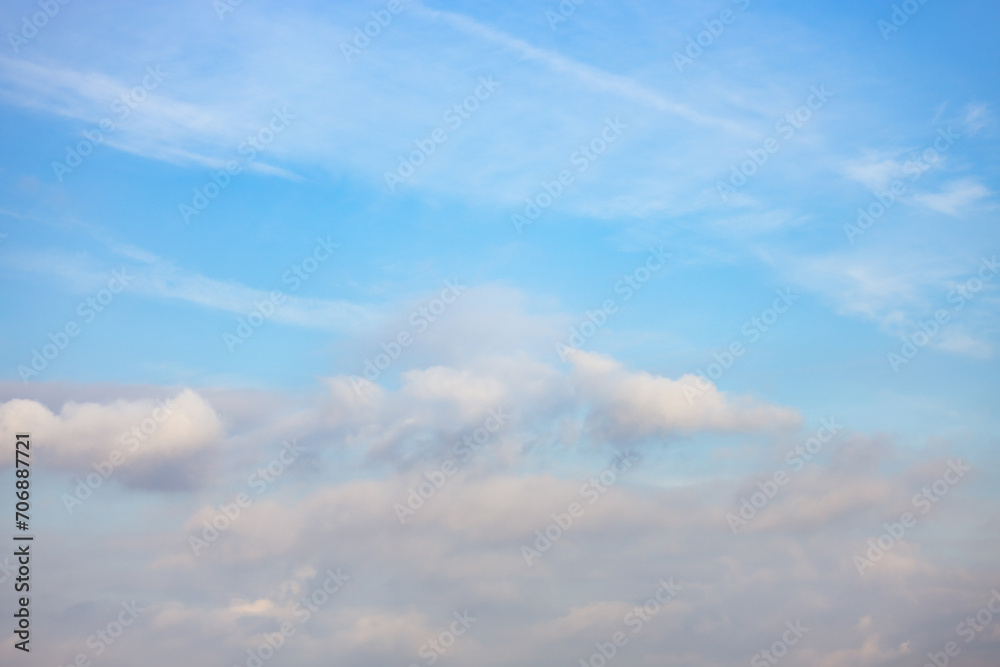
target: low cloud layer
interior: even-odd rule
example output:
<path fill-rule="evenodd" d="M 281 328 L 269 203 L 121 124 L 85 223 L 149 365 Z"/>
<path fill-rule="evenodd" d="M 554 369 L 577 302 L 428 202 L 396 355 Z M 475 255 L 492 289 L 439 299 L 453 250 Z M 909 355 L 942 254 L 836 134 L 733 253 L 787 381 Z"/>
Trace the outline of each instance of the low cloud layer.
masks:
<path fill-rule="evenodd" d="M 439 366 L 406 371 L 396 390 L 372 384 L 357 390 L 348 376 L 325 380 L 308 410 L 287 411 L 276 404 L 251 416 L 241 411 L 237 393 L 181 391 L 165 402 L 141 399 L 65 404 L 57 413 L 32 400 L 9 400 L 0 406 L 3 433 L 29 425 L 55 492 L 65 491 L 133 427 L 165 407 L 173 412 L 104 487 L 70 515 L 56 502 L 44 509 L 50 541 L 98 530 L 99 544 L 82 546 L 80 557 L 115 543 L 112 569 L 39 596 L 39 624 L 62 639 L 40 650 L 55 665 L 93 652 L 80 628 L 102 628 L 117 617 L 112 602 L 94 603 L 111 586 L 144 610 L 102 660 L 105 665 L 168 665 L 196 653 L 217 664 L 247 664 L 250 651 L 297 663 L 333 658 L 359 665 L 462 664 L 504 665 L 573 664 L 615 646 L 615 665 L 722 665 L 746 663 L 763 650 L 788 651 L 787 665 L 910 665 L 956 638 L 956 625 L 988 604 L 1000 571 L 951 554 L 991 544 L 979 471 L 959 458 L 962 475 L 946 474 L 957 459 L 946 450 L 902 451 L 890 438 L 856 432 L 827 419 L 818 439 L 793 410 L 721 392 L 710 385 L 692 402 L 683 393 L 692 376 L 675 380 L 627 369 L 610 357 L 577 350 L 564 370 L 529 360 L 483 361 L 475 371 Z M 654 481 L 673 472 L 663 455 L 703 440 L 721 453 L 742 433 L 761 443 L 757 459 L 775 464 L 664 487 Z M 212 485 L 165 490 L 128 482 L 134 469 L 186 460 L 195 454 L 217 463 Z M 153 528 L 139 514 L 116 527 L 97 528 L 109 506 L 168 497 Z M 1000 641 L 1000 625 L 989 624 L 962 646 L 963 665 L 986 666 Z M 70 566 L 72 555 L 60 549 L 41 556 L 48 569 Z M 555 448 L 579 453 L 557 465 L 546 453 Z M 904 511 L 913 515 L 916 524 L 896 530 Z"/>

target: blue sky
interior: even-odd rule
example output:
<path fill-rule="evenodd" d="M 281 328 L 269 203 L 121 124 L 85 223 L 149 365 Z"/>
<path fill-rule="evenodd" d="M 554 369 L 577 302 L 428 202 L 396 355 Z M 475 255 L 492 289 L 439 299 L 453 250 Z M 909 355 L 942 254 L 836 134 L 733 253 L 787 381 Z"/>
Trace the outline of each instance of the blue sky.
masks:
<path fill-rule="evenodd" d="M 305 586 L 318 568 L 311 538 L 289 538 L 288 553 L 184 559 L 183 532 L 242 487 L 253 461 L 273 457 L 283 437 L 300 434 L 311 462 L 278 481 L 268 516 L 310 511 L 334 540 L 342 531 L 381 546 L 339 555 L 370 569 L 366 593 L 323 620 L 351 637 L 290 647 L 302 662 L 332 653 L 360 664 L 421 660 L 405 639 L 435 627 L 434 609 L 452 604 L 429 564 L 408 578 L 418 593 L 387 593 L 395 520 L 385 501 L 386 532 L 325 517 L 324 508 L 394 497 L 446 456 L 446 443 L 482 423 L 486 408 L 504 404 L 518 416 L 495 450 L 449 488 L 457 515 L 435 515 L 435 536 L 483 555 L 497 545 L 464 528 L 463 513 L 479 507 L 515 538 L 510 512 L 544 519 L 575 482 L 629 446 L 644 460 L 600 515 L 638 544 L 658 525 L 614 516 L 646 516 L 657 503 L 718 517 L 716 536 L 677 519 L 685 559 L 738 557 L 722 515 L 828 416 L 838 418 L 848 434 L 795 493 L 801 508 L 828 508 L 813 518 L 811 540 L 858 542 L 896 508 L 889 499 L 950 456 L 970 459 L 980 474 L 947 509 L 958 519 L 922 523 L 898 572 L 924 571 L 952 584 L 950 604 L 965 609 L 996 572 L 996 561 L 981 558 L 994 505 L 998 320 L 997 226 L 997 5 L 927 0 L 892 31 L 893 3 L 673 2 L 395 3 L 59 3 L 40 29 L 23 28 L 40 6 L 17 0 L 0 13 L 0 277 L 0 431 L 32 428 L 52 475 L 38 483 L 59 497 L 158 399 L 181 397 L 185 426 L 168 420 L 141 461 L 125 465 L 100 489 L 113 540 L 151 529 L 153 547 L 124 550 L 121 562 L 164 578 L 143 592 L 158 620 L 141 631 L 168 647 L 178 618 L 212 617 L 232 659 L 257 639 L 254 623 L 283 606 L 272 591 L 233 608 L 225 594 L 265 571 L 269 559 L 303 560 L 280 575 Z M 496 618 L 453 664 L 516 664 L 575 659 L 628 587 L 620 573 L 593 589 L 550 572 L 551 596 L 523 609 L 511 601 L 536 576 L 495 567 L 495 587 L 473 588 L 472 597 Z M 848 555 L 849 611 L 829 621 L 829 641 L 800 649 L 802 664 L 914 664 L 951 627 L 929 607 L 893 628 L 877 627 Z M 753 657 L 751 636 L 721 648 L 693 639 L 681 655 L 650 642 L 622 664 L 721 664 Z M 71 660 L 74 623 L 64 610 L 115 594 L 104 575 L 48 600 L 61 641 L 51 660 Z M 717 591 L 679 605 L 671 627 L 728 627 L 719 605 L 744 604 Z M 170 576 L 226 566 L 214 599 L 187 587 L 171 599 Z M 760 553 L 793 539 L 807 510 L 793 509 L 760 537 Z M 92 535 L 95 510 L 84 520 L 51 501 L 53 535 Z M 400 334 L 412 340 L 362 391 L 357 379 Z M 735 343 L 744 351 L 693 399 L 687 392 Z M 614 567 L 644 571 L 652 559 L 624 548 Z M 525 504 L 501 512 L 491 501 L 516 488 Z M 238 342 L 240 322 L 263 310 L 262 322 Z M 523 651 L 490 649 L 523 631 Z M 971 666 L 988 654 L 982 641 L 965 652 Z M 590 313 L 603 323 L 571 343 Z M 704 573 L 692 564 L 688 580 L 704 593 Z M 772 311 L 781 292 L 793 296 L 785 312 Z M 826 551 L 812 571 L 836 571 Z M 916 336 L 913 359 L 892 362 Z M 381 15 L 367 44 L 355 37 Z M 108 299 L 90 319 L 87 299 Z M 393 636 L 384 653 L 368 637 Z M 68 324 L 79 332 L 55 350 Z M 863 230 L 859 210 L 878 211 Z M 160 517 L 147 524 L 127 506 Z M 670 258 L 644 274 L 657 252 Z M 561 359 L 559 343 L 580 348 Z M 139 656 L 122 648 L 110 661 Z"/>

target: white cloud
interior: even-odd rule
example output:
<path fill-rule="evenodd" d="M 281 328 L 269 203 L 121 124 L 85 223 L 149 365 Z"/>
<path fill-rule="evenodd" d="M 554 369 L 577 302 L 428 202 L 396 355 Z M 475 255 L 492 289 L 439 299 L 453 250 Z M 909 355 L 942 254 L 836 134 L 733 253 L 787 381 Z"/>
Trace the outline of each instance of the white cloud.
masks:
<path fill-rule="evenodd" d="M 289 644 L 289 653 L 350 655 L 356 665 L 414 661 L 418 647 L 445 627 L 452 611 L 468 609 L 480 619 L 453 656 L 468 664 L 566 663 L 587 655 L 619 629 L 635 640 L 618 658 L 621 665 L 665 664 L 680 655 L 690 664 L 739 664 L 781 635 L 786 621 L 800 619 L 810 630 L 794 655 L 810 664 L 880 664 L 939 646 L 954 635 L 954 608 L 973 612 L 987 601 L 997 573 L 944 564 L 926 551 L 936 531 L 947 525 L 954 549 L 979 538 L 966 479 L 928 514 L 920 514 L 909 502 L 914 491 L 934 480 L 947 465 L 920 453 L 897 451 L 883 441 L 847 434 L 833 441 L 762 510 L 746 534 L 732 535 L 724 517 L 768 470 L 736 480 L 710 480 L 675 489 L 648 489 L 625 481 L 614 486 L 566 529 L 530 568 L 519 552 L 579 495 L 581 479 L 467 470 L 452 477 L 406 526 L 399 525 L 391 507 L 422 479 L 420 473 L 326 485 L 307 494 L 281 493 L 253 506 L 198 560 L 160 568 L 160 576 L 189 581 L 192 588 L 215 577 L 255 584 L 254 604 L 216 601 L 228 614 L 267 611 L 277 623 L 294 598 L 316 585 L 300 577 L 273 571 L 272 563 L 293 563 L 315 574 L 331 562 L 353 575 L 349 591 L 318 613 L 308 639 Z M 883 523 L 909 508 L 921 523 L 860 578 L 851 558 L 884 530 Z M 681 585 L 680 594 L 634 636 L 625 615 L 650 598 L 662 578 Z M 988 665 L 989 642 L 967 653 L 970 665 Z M 232 631 L 249 643 L 258 637 L 249 625 Z M 164 635 L 183 637 L 180 625 Z M 894 468 L 891 478 L 879 471 Z"/>
<path fill-rule="evenodd" d="M 219 280 L 184 268 L 141 249 L 117 244 L 110 244 L 116 254 L 137 262 L 124 266 L 124 272 L 128 280 L 123 293 L 138 294 L 154 298 L 179 300 L 244 316 L 255 310 L 272 312 L 268 320 L 292 325 L 338 332 L 355 332 L 376 323 L 380 316 L 374 309 L 344 300 L 304 297 L 295 295 L 294 283 L 281 281 L 282 276 L 276 276 L 272 286 L 252 287 L 230 280 Z M 94 292 L 105 287 L 114 270 L 122 270 L 123 264 L 113 264 L 103 269 L 96 261 L 79 253 L 69 254 L 56 251 L 34 252 L 26 250 L 14 257 L 4 259 L 7 265 L 26 271 L 37 272 L 60 279 L 67 287 L 79 292 Z M 281 293 L 280 304 L 275 305 L 272 296 L 275 291 Z M 336 262 L 337 258 L 333 257 L 325 261 Z M 298 281 L 289 269 L 288 275 Z"/>
<path fill-rule="evenodd" d="M 619 363 L 608 357 L 592 353 L 577 351 L 570 356 L 575 368 L 574 383 L 580 394 L 594 405 L 589 418 L 592 427 L 612 440 L 639 438 L 651 435 L 665 436 L 677 433 L 780 430 L 795 426 L 800 422 L 795 410 L 774 406 L 745 397 L 733 398 L 718 390 L 711 382 L 690 374 L 674 380 L 641 372 L 627 372 Z"/>
<path fill-rule="evenodd" d="M 89 471 L 92 464 L 105 461 L 114 450 L 120 451 L 128 462 L 147 467 L 185 457 L 218 443 L 223 433 L 223 425 L 213 408 L 193 390 L 186 389 L 166 401 L 143 400 L 119 400 L 108 403 L 66 402 L 57 414 L 34 400 L 14 399 L 0 405 L 0 434 L 10 439 L 18 432 L 30 432 L 40 454 L 49 464 Z"/>
<path fill-rule="evenodd" d="M 959 355 L 980 359 L 992 359 L 993 347 L 988 341 L 976 338 L 968 334 L 962 326 L 952 326 L 944 329 L 935 344 L 940 349 Z"/>
<path fill-rule="evenodd" d="M 844 173 L 851 179 L 862 184 L 868 189 L 874 191 L 885 191 L 891 182 L 903 175 L 903 163 L 897 160 L 895 154 L 878 153 L 872 152 L 861 159 L 848 162 L 843 168 Z"/>
<path fill-rule="evenodd" d="M 919 193 L 912 196 L 915 202 L 932 210 L 954 216 L 963 214 L 978 201 L 990 196 L 992 192 L 985 186 L 974 179 L 962 179 L 949 182 L 941 192 L 932 194 L 928 193 Z"/>
<path fill-rule="evenodd" d="M 771 432 L 792 428 L 800 422 L 796 411 L 742 396 L 732 396 L 720 391 L 710 382 L 689 374 L 676 380 L 627 370 L 610 357 L 583 351 L 570 351 L 571 371 L 565 372 L 526 357 L 487 357 L 460 368 L 441 365 L 401 372 L 399 390 L 389 391 L 379 385 L 341 376 L 326 380 L 329 397 L 323 408 L 325 422 L 349 443 L 367 449 L 369 454 L 398 462 L 430 455 L 438 455 L 463 434 L 481 426 L 492 410 L 502 410 L 510 418 L 499 437 L 535 438 L 544 433 L 543 441 L 556 441 L 570 435 L 567 445 L 635 442 L 650 437 L 669 438 L 699 433 Z"/>

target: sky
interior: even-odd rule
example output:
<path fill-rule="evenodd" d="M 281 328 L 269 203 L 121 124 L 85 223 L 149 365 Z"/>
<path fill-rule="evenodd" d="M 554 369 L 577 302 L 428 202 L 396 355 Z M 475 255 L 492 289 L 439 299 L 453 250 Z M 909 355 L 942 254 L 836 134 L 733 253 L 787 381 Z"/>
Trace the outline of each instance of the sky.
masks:
<path fill-rule="evenodd" d="M 698 3 L 578 0 L 528 2 L 187 0 L 139 3 L 10 0 L 0 13 L 0 481 L 13 514 L 16 434 L 31 434 L 31 653 L 6 631 L 0 642 L 4 665 L 359 665 L 622 666 L 994 664 L 1000 647 L 998 347 L 1000 343 L 998 5 L 980 0 L 830 3 L 739 0 Z M 16 613 L 13 548 L 0 550 L 0 614 Z M 0 539 L 19 532 L 8 518 Z"/>

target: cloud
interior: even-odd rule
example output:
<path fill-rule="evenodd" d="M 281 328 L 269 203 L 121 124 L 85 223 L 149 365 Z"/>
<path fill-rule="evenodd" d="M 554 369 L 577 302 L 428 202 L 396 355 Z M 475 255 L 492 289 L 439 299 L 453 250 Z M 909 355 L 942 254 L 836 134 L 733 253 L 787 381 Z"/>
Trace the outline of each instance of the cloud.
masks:
<path fill-rule="evenodd" d="M 381 318 L 375 309 L 343 300 L 325 299 L 298 296 L 293 292 L 299 280 L 289 269 L 269 287 L 253 287 L 231 280 L 219 280 L 179 266 L 172 262 L 136 247 L 111 242 L 110 246 L 115 255 L 131 260 L 128 265 L 114 263 L 105 267 L 97 260 L 84 255 L 51 250 L 42 252 L 24 251 L 12 258 L 5 258 L 5 265 L 22 270 L 41 273 L 59 279 L 67 286 L 78 292 L 95 292 L 106 286 L 114 271 L 122 271 L 126 279 L 125 292 L 152 298 L 177 300 L 246 317 L 252 310 L 271 315 L 265 319 L 285 324 L 337 332 L 354 332 L 374 325 Z M 275 291 L 281 293 L 280 303 L 276 305 L 272 296 Z M 288 276 L 288 281 L 278 279 Z M 335 257 L 326 261 L 337 261 Z"/>
<path fill-rule="evenodd" d="M 963 121 L 968 129 L 969 133 L 975 135 L 980 130 L 993 124 L 992 112 L 989 105 L 983 103 L 967 104 L 965 110 L 965 115 Z"/>
<path fill-rule="evenodd" d="M 747 397 L 732 396 L 720 391 L 709 381 L 690 374 L 675 380 L 640 372 L 629 372 L 611 357 L 574 349 L 567 356 L 573 366 L 568 373 L 525 356 L 486 357 L 461 368 L 441 365 L 402 371 L 398 390 L 392 391 L 358 377 L 336 376 L 325 381 L 330 395 L 323 409 L 326 424 L 353 446 L 363 445 L 369 455 L 404 467 L 424 458 L 446 455 L 453 442 L 481 426 L 491 414 L 503 414 L 508 417 L 498 439 L 510 437 L 550 444 L 569 438 L 564 444 L 587 447 L 607 443 L 633 443 L 649 438 L 669 439 L 700 433 L 745 433 L 782 431 L 799 425 L 797 412 Z"/>
<path fill-rule="evenodd" d="M 297 118 L 250 168 L 285 178 L 329 173 L 336 179 L 346 176 L 378 192 L 389 193 L 385 177 L 437 127 L 446 130 L 447 138 L 398 192 L 456 197 L 517 208 L 563 169 L 573 169 L 570 157 L 599 137 L 606 119 L 619 117 L 627 128 L 622 139 L 583 172 L 574 172 L 575 186 L 567 189 L 554 208 L 570 213 L 615 218 L 704 209 L 704 203 L 690 202 L 684 194 L 714 181 L 773 124 L 814 81 L 785 82 L 783 90 L 760 94 L 740 81 L 705 82 L 693 76 L 678 80 L 638 69 L 604 68 L 575 55 L 510 34 L 473 15 L 433 8 L 412 2 L 360 56 L 347 63 L 336 46 L 350 37 L 360 15 L 350 7 L 332 6 L 318 16 L 293 7 L 280 16 L 269 15 L 264 8 L 243 4 L 220 36 L 209 30 L 184 30 L 173 24 L 142 34 L 144 53 L 167 53 L 162 70 L 170 76 L 107 137 L 106 146 L 187 168 L 214 169 L 237 157 L 237 146 L 266 123 L 274 106 L 287 106 Z M 75 54 L 51 54 L 47 60 L 5 60 L 0 68 L 0 84 L 9 103 L 94 124 L 107 115 L 114 99 L 136 85 L 134 68 L 124 67 L 126 44 L 94 40 L 85 66 Z M 444 114 L 471 94 L 480 75 L 492 76 L 502 86 L 459 127 L 452 127 Z M 205 8 L 194 4 L 178 6 L 172 20 L 202 25 Z M 226 45 L 227 59 L 208 69 L 193 53 L 220 48 L 219 39 Z M 292 46 L 282 34 L 297 34 Z M 461 63 L 478 63 L 475 72 Z M 440 48 L 427 48 L 429 38 Z"/>
<path fill-rule="evenodd" d="M 555 52 L 533 46 L 524 40 L 513 37 L 476 21 L 468 16 L 453 12 L 429 9 L 414 1 L 414 6 L 430 17 L 442 20 L 454 28 L 501 46 L 518 54 L 521 58 L 541 62 L 558 74 L 570 74 L 580 83 L 597 91 L 609 92 L 660 111 L 664 111 L 696 124 L 723 129 L 731 134 L 745 138 L 753 135 L 752 131 L 727 119 L 709 117 L 685 105 L 677 103 L 629 78 L 609 73 L 573 60 Z"/>
<path fill-rule="evenodd" d="M 454 610 L 470 610 L 479 620 L 467 636 L 458 639 L 453 656 L 471 664 L 517 665 L 528 661 L 573 662 L 620 629 L 631 641 L 619 657 L 621 665 L 666 664 L 680 656 L 689 664 L 739 664 L 780 637 L 786 622 L 799 620 L 810 630 L 792 655 L 811 664 L 886 664 L 939 647 L 954 636 L 955 619 L 986 604 L 997 572 L 945 564 L 926 551 L 934 532 L 948 525 L 959 545 L 979 538 L 967 515 L 977 501 L 972 481 L 962 481 L 926 515 L 913 508 L 909 498 L 939 476 L 948 465 L 940 458 L 894 447 L 890 440 L 849 433 L 834 440 L 765 507 L 746 533 L 733 536 L 724 518 L 767 469 L 733 480 L 708 479 L 673 489 L 656 489 L 624 479 L 610 488 L 559 534 L 531 567 L 520 554 L 580 494 L 580 484 L 597 470 L 570 477 L 468 469 L 451 476 L 406 525 L 399 525 L 392 508 L 420 483 L 421 473 L 327 484 L 303 495 L 289 487 L 253 505 L 199 559 L 161 561 L 159 575 L 194 588 L 219 576 L 226 579 L 208 607 L 270 617 L 270 623 L 231 625 L 228 634 L 252 646 L 263 631 L 278 624 L 296 598 L 315 585 L 316 573 L 333 563 L 352 575 L 350 589 L 317 613 L 306 639 L 289 642 L 288 653 L 350 655 L 356 665 L 416 661 L 419 647 L 446 627 Z M 910 531 L 861 577 L 850 560 L 906 509 L 919 514 L 919 530 Z M 678 596 L 634 632 L 636 613 L 666 578 L 682 586 Z M 965 654 L 971 665 L 986 667 L 993 639 L 983 638 Z M 253 581 L 253 596 L 235 606 L 221 591 Z M 160 629 L 160 636 L 190 640 L 181 626 Z M 273 571 L 275 562 L 296 564 L 302 574 Z M 216 510 L 205 506 L 195 516 Z"/>
<path fill-rule="evenodd" d="M 274 310 L 270 318 L 281 323 L 340 332 L 355 331 L 371 323 L 376 317 L 375 313 L 369 308 L 342 300 L 332 300 L 303 297 L 291 294 L 285 284 L 276 282 L 272 288 L 254 288 L 232 281 L 217 280 L 178 267 L 167 261 L 159 260 L 154 263 L 137 269 L 135 282 L 130 286 L 132 290 L 152 297 L 180 300 L 215 309 L 223 310 L 245 316 L 254 310 Z M 276 290 L 284 295 L 281 304 L 273 304 L 272 294 Z"/>
<path fill-rule="evenodd" d="M 934 343 L 937 348 L 959 355 L 979 359 L 991 359 L 993 348 L 989 342 L 974 337 L 965 332 L 963 326 L 952 326 L 944 329 L 939 340 Z"/>
<path fill-rule="evenodd" d="M 57 414 L 36 400 L 14 399 L 0 404 L 0 434 L 11 439 L 18 432 L 29 432 L 41 458 L 48 465 L 80 471 L 92 472 L 94 464 L 106 462 L 115 450 L 120 452 L 127 463 L 126 469 L 150 471 L 190 457 L 219 442 L 224 432 L 223 424 L 216 412 L 199 394 L 186 388 L 173 397 L 159 402 L 151 399 L 119 400 L 106 403 L 67 401 Z"/>
<path fill-rule="evenodd" d="M 104 143 L 127 152 L 180 165 L 221 169 L 232 156 L 219 154 L 217 144 L 235 151 L 241 134 L 255 134 L 265 119 L 260 119 L 255 127 L 248 116 L 241 121 L 220 113 L 218 108 L 178 100 L 169 90 L 174 73 L 152 64 L 139 74 L 135 82 L 128 83 L 99 72 L 74 70 L 68 67 L 0 57 L 0 94 L 7 102 L 85 122 L 93 126 L 87 131 L 101 133 L 102 139 L 96 143 Z M 288 178 L 297 178 L 287 171 L 262 161 L 243 164 L 246 169 Z M 113 125 L 111 132 L 100 127 L 102 121 Z"/>
<path fill-rule="evenodd" d="M 880 191 L 905 174 L 906 146 L 927 147 L 939 122 L 991 140 L 989 106 L 977 102 L 952 119 L 926 106 L 989 76 L 954 75 L 916 26 L 893 42 L 931 85 L 924 91 L 898 85 L 899 69 L 866 57 L 878 30 L 850 31 L 855 19 L 816 3 L 803 13 L 749 5 L 732 24 L 699 3 L 563 3 L 575 16 L 552 31 L 544 13 L 559 4 L 408 3 L 385 24 L 386 3 L 230 3 L 235 10 L 219 21 L 209 0 L 145 3 L 68 3 L 15 59 L 0 58 L 0 96 L 12 121 L 28 128 L 2 169 L 15 183 L 1 261 L 14 277 L 11 368 L 65 313 L 65 292 L 90 296 L 125 264 L 130 288 L 54 375 L 130 379 L 172 365 L 202 378 L 237 372 L 282 390 L 63 383 L 0 383 L 0 440 L 32 430 L 32 517 L 39 534 L 31 617 L 45 639 L 32 648 L 39 664 L 69 664 L 83 652 L 106 667 L 276 664 L 425 665 L 427 647 L 466 609 L 480 620 L 435 663 L 508 667 L 587 664 L 620 631 L 628 638 L 608 667 L 745 665 L 799 620 L 811 629 L 781 664 L 904 666 L 956 639 L 956 624 L 985 606 L 1000 580 L 993 423 L 983 388 L 961 363 L 950 377 L 853 362 L 881 357 L 947 301 L 953 279 L 975 275 L 964 260 L 994 246 L 990 173 L 972 174 L 989 143 L 961 141 L 852 245 L 839 232 L 875 199 L 852 182 Z M 105 240 L 86 223 L 20 223 L 88 216 L 113 230 L 134 225 L 128 211 L 171 211 L 280 106 L 297 116 L 235 188 L 242 193 L 194 236 L 224 239 L 257 226 L 275 239 L 276 216 L 289 211 L 288 239 L 322 225 L 359 241 L 339 275 L 370 300 L 290 293 L 271 319 L 289 326 L 229 357 L 199 333 L 205 321 L 243 317 L 284 284 L 268 262 L 286 246 L 243 244 L 237 267 L 224 240 L 207 249 L 157 226 L 136 227 L 128 245 Z M 773 284 L 794 285 L 806 312 L 749 355 L 731 392 L 684 369 Z M 552 348 L 613 283 L 648 243 L 669 243 L 677 254 L 673 284 L 651 284 L 584 346 L 564 355 Z M 803 443 L 802 418 L 831 409 L 900 436 L 845 431 L 782 486 L 744 531 L 734 536 L 726 518 Z M 86 168 L 56 186 L 48 167 L 161 57 L 168 78 L 105 139 Z M 956 485 L 861 577 L 852 562 L 938 478 L 953 447 L 983 471 Z M 982 293 L 928 344 L 977 359 L 992 358 L 996 298 Z M 58 499 L 120 448 L 127 460 L 82 512 L 66 513 Z M 507 221 L 565 168 L 575 179 L 519 237 Z M 775 124 L 824 81 L 836 98 L 786 140 Z M 427 276 L 458 276 L 470 285 L 443 313 L 417 327 L 412 316 L 436 297 Z M 387 191 L 385 176 L 440 127 L 448 136 L 397 191 Z M 966 667 L 995 667 L 1000 639 L 1000 617 L 961 650 Z M 118 619 L 120 597 L 147 609 L 98 659 L 89 638 Z M 299 625 L 298 606 L 338 567 L 351 582 Z M 725 207 L 713 185 L 755 154 L 768 158 Z M 571 156 L 596 145 L 605 119 L 621 116 L 625 133 L 582 172 Z M 480 76 L 492 76 L 501 86 L 456 128 L 444 116 L 474 91 Z M 345 59 L 339 45 L 368 23 L 379 33 L 357 58 Z M 647 601 L 667 578 L 682 586 L 678 597 L 652 615 Z M 217 538 L 197 557 L 187 542 L 221 515 Z M 297 438 L 303 454 L 274 474 L 278 443 Z M 608 461 L 625 448 L 637 456 L 631 468 L 607 482 Z M 703 49 L 692 69 L 678 73 L 671 53 Z M 67 230 L 86 229 L 105 245 L 92 255 Z M 278 650 L 265 644 L 285 621 L 296 625 Z M 227 514 L 241 492 L 251 498 L 234 518 Z M 30 249 L 57 236 L 65 251 Z M 0 555 L 0 584 L 16 567 Z M 779 135 L 780 151 L 760 148 Z M 524 547 L 542 551 L 529 565 Z"/>
<path fill-rule="evenodd" d="M 765 460 L 804 439 L 796 412 L 709 388 L 689 403 L 678 380 L 629 369 L 608 356 L 577 350 L 564 370 L 527 358 L 485 359 L 464 367 L 434 366 L 406 371 L 398 387 L 373 387 L 358 395 L 344 376 L 328 379 L 310 417 L 301 400 L 275 408 L 280 401 L 218 390 L 175 394 L 176 413 L 148 437 L 150 461 L 173 460 L 208 448 L 227 463 L 214 483 L 158 508 L 156 524 L 137 526 L 147 513 L 121 519 L 127 526 L 113 536 L 115 567 L 78 582 L 38 607 L 56 635 L 84 625 L 102 628 L 115 614 L 99 605 L 68 612 L 72 600 L 91 596 L 89 586 L 141 590 L 144 618 L 114 650 L 125 661 L 142 652 L 152 667 L 166 666 L 197 649 L 216 662 L 239 661 L 285 621 L 298 624 L 280 652 L 300 664 L 334 655 L 362 666 L 420 661 L 419 648 L 447 628 L 455 611 L 468 610 L 478 621 L 447 656 L 471 664 L 571 663 L 620 630 L 631 639 L 617 660 L 625 667 L 666 663 L 679 656 L 693 664 L 739 664 L 780 636 L 786 622 L 800 619 L 811 630 L 793 655 L 812 664 L 835 665 L 844 658 L 877 664 L 934 649 L 952 636 L 956 613 L 976 612 L 988 598 L 998 572 L 955 564 L 929 549 L 945 528 L 954 549 L 985 538 L 976 509 L 984 501 L 973 475 L 961 481 L 861 578 L 850 560 L 904 510 L 914 511 L 910 497 L 942 476 L 948 454 L 899 447 L 889 438 L 844 431 L 778 491 L 741 534 L 733 535 L 725 517 L 772 472 Z M 0 404 L 0 437 L 9 439 L 13 428 L 31 427 L 45 474 L 88 468 L 91 456 L 103 456 L 133 421 L 140 426 L 156 400 L 136 399 L 67 404 L 56 412 L 33 400 L 16 399 Z M 761 433 L 763 451 L 753 466 L 734 475 L 694 476 L 668 488 L 649 481 L 678 475 L 678 459 L 644 456 L 590 503 L 581 486 L 600 478 L 607 452 L 641 438 L 699 432 Z M 395 512 L 454 453 L 433 439 L 478 423 L 481 408 L 507 402 L 516 418 L 432 491 L 404 525 Z M 298 460 L 261 494 L 246 485 L 247 476 L 270 458 L 253 445 L 295 428 L 314 456 Z M 566 419 L 603 444 L 551 458 L 545 448 L 532 447 Z M 437 453 L 398 467 L 373 466 L 349 453 L 404 440 L 421 451 Z M 295 606 L 320 585 L 328 568 L 342 568 L 352 580 L 299 625 Z M 242 491 L 252 499 L 198 557 L 187 544 Z M 118 494 L 95 494 L 94 504 L 64 529 L 90 531 L 106 509 L 142 496 L 127 486 Z M 666 578 L 682 586 L 679 595 L 633 633 L 635 614 Z M 530 567 L 521 553 L 547 531 L 557 536 Z M 969 665 L 988 666 L 990 643 L 985 636 L 965 654 Z M 575 501 L 584 511 L 557 533 L 548 527 Z M 51 558 L 94 559 L 108 547 L 97 544 Z M 42 649 L 52 654 L 80 650 L 70 643 Z M 790 470 L 779 456 L 773 465 Z"/>
<path fill-rule="evenodd" d="M 903 163 L 899 162 L 894 154 L 871 152 L 861 159 L 848 162 L 843 168 L 844 174 L 849 178 L 864 185 L 868 189 L 874 191 L 885 191 L 891 182 L 903 175 Z"/>
<path fill-rule="evenodd" d="M 574 383 L 580 394 L 594 405 L 588 419 L 592 429 L 613 441 L 696 432 L 737 432 L 779 430 L 797 426 L 800 420 L 794 410 L 772 406 L 746 397 L 732 398 L 721 392 L 710 382 L 693 375 L 686 375 L 674 380 L 645 373 L 625 371 L 621 364 L 608 357 L 592 353 L 577 351 L 570 356 L 574 366 Z"/>
<path fill-rule="evenodd" d="M 929 209 L 949 215 L 956 216 L 963 214 L 978 201 L 992 195 L 991 190 L 974 179 L 962 179 L 949 182 L 941 192 L 935 194 L 919 193 L 912 196 L 915 202 Z"/>

